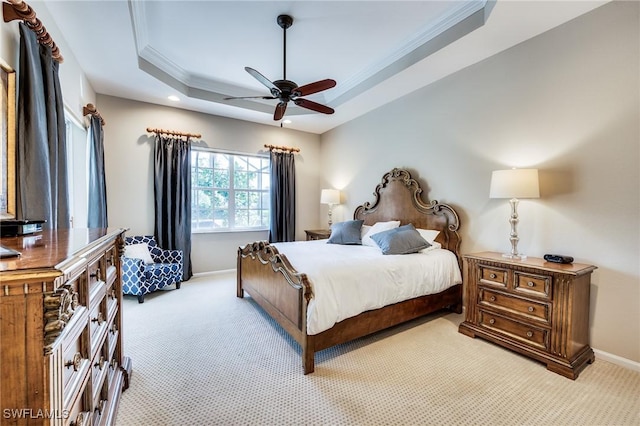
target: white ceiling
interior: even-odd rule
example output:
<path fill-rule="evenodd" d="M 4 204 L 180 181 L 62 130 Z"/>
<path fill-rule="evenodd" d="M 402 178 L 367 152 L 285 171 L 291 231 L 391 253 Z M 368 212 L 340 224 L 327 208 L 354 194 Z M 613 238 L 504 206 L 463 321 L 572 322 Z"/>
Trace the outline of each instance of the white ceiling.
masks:
<path fill-rule="evenodd" d="M 607 1 L 541 1 L 501 0 L 495 3 L 483 0 L 407 1 L 214 1 L 136 1 L 114 0 L 103 1 L 43 0 L 72 52 L 61 52 L 63 56 L 72 54 L 85 72 L 94 90 L 99 93 L 272 125 L 276 100 L 223 101 L 226 96 L 270 95 L 268 89 L 244 71 L 245 65 L 254 68 L 272 81 L 283 78 L 283 31 L 275 21 L 279 14 L 290 14 L 295 22 L 287 31 L 287 78 L 301 85 L 327 78 L 337 80 L 336 87 L 307 98 L 333 107 L 337 112 L 332 115 L 319 114 L 290 104 L 285 117 L 293 121 L 285 127 L 316 133 L 322 133 L 415 90 L 561 24 L 601 5 Z M 180 96 L 180 102 L 168 101 L 171 94 Z"/>

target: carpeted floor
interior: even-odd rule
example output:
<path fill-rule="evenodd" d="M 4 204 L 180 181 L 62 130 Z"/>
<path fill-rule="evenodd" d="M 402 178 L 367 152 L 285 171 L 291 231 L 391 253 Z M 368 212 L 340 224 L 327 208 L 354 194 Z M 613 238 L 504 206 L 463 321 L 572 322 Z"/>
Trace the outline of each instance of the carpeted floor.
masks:
<path fill-rule="evenodd" d="M 132 386 L 122 395 L 117 422 L 120 426 L 177 425 L 496 425 L 508 424 L 547 425 L 640 425 L 640 374 L 598 359 L 573 381 L 546 370 L 545 366 L 479 339 L 472 339 L 456 332 L 463 315 L 445 314 L 431 316 L 316 354 L 316 373 L 303 376 L 299 347 L 249 297 L 235 298 L 235 272 L 194 278 L 177 290 L 162 291 L 146 296 L 144 304 L 138 304 L 136 298 L 124 297 L 124 353 L 133 360 Z"/>

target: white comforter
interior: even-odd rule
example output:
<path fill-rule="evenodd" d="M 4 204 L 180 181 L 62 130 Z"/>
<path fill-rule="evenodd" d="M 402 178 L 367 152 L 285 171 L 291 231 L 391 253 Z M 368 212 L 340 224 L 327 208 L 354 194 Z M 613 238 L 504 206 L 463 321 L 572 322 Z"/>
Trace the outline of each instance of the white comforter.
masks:
<path fill-rule="evenodd" d="M 452 252 L 442 249 L 429 250 L 424 253 L 401 255 L 383 255 L 378 247 L 348 245 L 326 244 L 326 240 L 279 243 L 274 244 L 281 254 L 285 254 L 294 268 L 299 272 L 306 273 L 311 283 L 314 296 L 309 305 L 307 316 L 307 333 L 312 336 L 330 328 L 338 322 L 366 311 L 378 308 L 422 295 L 438 293 L 462 281 L 460 270 L 455 256 Z"/>

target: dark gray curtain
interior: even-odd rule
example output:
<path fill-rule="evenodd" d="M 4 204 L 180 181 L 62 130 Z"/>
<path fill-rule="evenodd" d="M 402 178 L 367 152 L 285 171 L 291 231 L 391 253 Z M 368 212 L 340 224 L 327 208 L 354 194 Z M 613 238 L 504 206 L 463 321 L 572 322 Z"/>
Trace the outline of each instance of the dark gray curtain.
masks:
<path fill-rule="evenodd" d="M 107 228 L 108 224 L 107 213 L 107 204 L 105 174 L 104 155 L 104 137 L 102 123 L 100 118 L 95 116 L 91 116 L 88 139 L 89 139 L 89 170 L 88 213 L 88 228 Z"/>
<path fill-rule="evenodd" d="M 155 236 L 159 246 L 165 249 L 182 250 L 184 255 L 183 272 L 183 281 L 188 280 L 192 275 L 191 254 L 191 178 L 190 161 L 191 149 L 189 140 L 183 140 L 179 138 L 157 135 L 155 141 L 155 161 L 154 165 L 155 181 Z"/>
<path fill-rule="evenodd" d="M 279 152 L 271 151 L 270 162 L 271 202 L 271 215 L 269 239 L 270 242 L 286 242 L 295 240 L 295 169 L 294 154 L 289 152 Z"/>
<path fill-rule="evenodd" d="M 70 214 L 67 173 L 66 132 L 64 116 L 63 102 L 59 78 L 59 63 L 52 59 L 51 48 L 38 43 L 36 35 L 24 24 L 20 22 L 20 61 L 18 90 L 17 127 L 17 199 L 16 206 L 18 219 L 46 219 L 45 228 L 70 228 Z"/>

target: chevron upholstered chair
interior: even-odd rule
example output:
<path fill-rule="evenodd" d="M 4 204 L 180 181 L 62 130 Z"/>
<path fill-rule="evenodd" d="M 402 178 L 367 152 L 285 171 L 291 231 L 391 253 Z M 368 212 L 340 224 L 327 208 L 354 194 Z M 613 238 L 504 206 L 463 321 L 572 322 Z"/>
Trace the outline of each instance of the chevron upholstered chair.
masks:
<path fill-rule="evenodd" d="M 174 284 L 178 290 L 182 281 L 183 267 L 183 252 L 179 250 L 166 250 L 158 247 L 154 236 L 134 236 L 125 238 L 125 254 L 122 259 L 122 276 L 123 294 L 137 296 L 139 303 L 143 303 L 146 294 Z"/>

